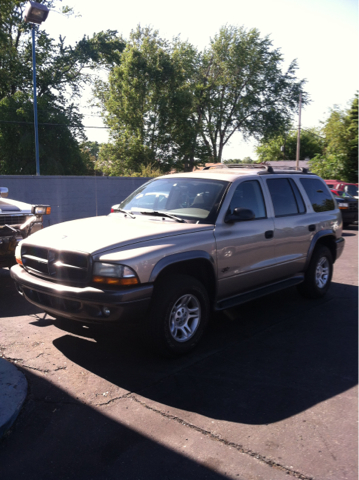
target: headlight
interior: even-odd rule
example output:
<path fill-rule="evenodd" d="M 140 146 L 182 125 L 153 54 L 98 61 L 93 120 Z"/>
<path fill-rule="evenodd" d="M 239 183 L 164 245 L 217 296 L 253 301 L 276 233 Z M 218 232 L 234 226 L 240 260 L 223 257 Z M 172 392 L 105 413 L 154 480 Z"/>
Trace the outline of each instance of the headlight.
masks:
<path fill-rule="evenodd" d="M 102 263 L 100 262 L 95 262 L 93 269 L 93 275 L 92 280 L 96 283 L 101 283 L 109 285 L 120 285 L 124 286 L 131 285 L 135 285 L 139 283 L 136 273 L 130 268 L 126 266 L 122 265 Z"/>
<path fill-rule="evenodd" d="M 340 209 L 347 209 L 349 208 L 349 204 L 347 203 L 338 202 L 339 208 Z"/>
<path fill-rule="evenodd" d="M 51 207 L 46 205 L 33 205 L 32 208 L 32 213 L 36 215 L 47 215 L 51 213 Z"/>

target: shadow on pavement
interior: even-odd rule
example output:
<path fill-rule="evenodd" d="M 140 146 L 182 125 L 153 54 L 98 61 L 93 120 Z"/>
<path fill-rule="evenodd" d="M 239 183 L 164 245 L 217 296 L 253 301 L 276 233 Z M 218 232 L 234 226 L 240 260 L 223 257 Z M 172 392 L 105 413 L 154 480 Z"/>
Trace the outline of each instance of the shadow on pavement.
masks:
<path fill-rule="evenodd" d="M 10 276 L 9 270 L 4 268 L 0 268 L 0 318 L 11 317 L 34 314 L 43 312 L 42 310 L 33 305 L 28 302 L 18 293 L 14 283 Z"/>
<path fill-rule="evenodd" d="M 102 414 L 97 410 L 83 404 L 59 389 L 56 395 L 62 398 L 62 402 L 57 404 L 39 398 L 39 391 L 56 388 L 44 379 L 22 369 L 32 390 L 11 434 L 0 440 L 0 478 L 5 479 L 48 480 L 69 479 L 92 479 L 101 480 L 122 479 L 131 480 L 138 479 L 155 480 L 159 479 L 195 480 L 199 479 L 219 480 L 227 478 L 204 466 L 148 438 Z"/>
<path fill-rule="evenodd" d="M 97 375 L 122 388 L 163 404 L 212 418 L 247 424 L 268 424 L 288 418 L 353 387 L 357 384 L 357 287 L 333 283 L 329 294 L 323 300 L 303 300 L 297 293 L 296 289 L 289 289 L 217 316 L 204 339 L 195 352 L 186 357 L 174 360 L 159 359 L 144 350 L 139 342 L 137 328 L 120 329 L 116 335 L 100 336 L 97 342 L 89 341 L 85 337 L 96 337 L 96 333 L 77 326 L 72 326 L 72 332 L 82 336 L 65 335 L 56 339 L 54 344 L 67 358 Z M 63 329 L 67 326 L 56 323 Z"/>

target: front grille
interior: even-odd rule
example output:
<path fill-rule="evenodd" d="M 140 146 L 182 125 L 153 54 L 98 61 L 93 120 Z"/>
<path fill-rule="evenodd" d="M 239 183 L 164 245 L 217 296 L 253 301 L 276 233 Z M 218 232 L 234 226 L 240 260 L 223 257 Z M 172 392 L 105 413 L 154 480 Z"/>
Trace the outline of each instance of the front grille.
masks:
<path fill-rule="evenodd" d="M 89 254 L 63 251 L 41 247 L 23 245 L 21 253 L 22 261 L 25 269 L 30 272 L 55 281 L 70 285 L 75 283 L 75 285 L 88 283 L 91 272 L 91 258 Z"/>
<path fill-rule="evenodd" d="M 354 202 L 350 202 L 349 205 L 349 209 L 352 211 L 358 211 L 358 203 Z"/>
<path fill-rule="evenodd" d="M 51 308 L 65 312 L 72 313 L 79 311 L 81 307 L 81 303 L 77 301 L 64 299 L 47 294 L 36 291 L 23 286 L 23 291 L 26 297 L 30 300 L 46 308 L 47 307 Z"/>
<path fill-rule="evenodd" d="M 22 225 L 26 220 L 26 216 L 24 215 L 0 215 L 0 226 L 9 225 Z"/>

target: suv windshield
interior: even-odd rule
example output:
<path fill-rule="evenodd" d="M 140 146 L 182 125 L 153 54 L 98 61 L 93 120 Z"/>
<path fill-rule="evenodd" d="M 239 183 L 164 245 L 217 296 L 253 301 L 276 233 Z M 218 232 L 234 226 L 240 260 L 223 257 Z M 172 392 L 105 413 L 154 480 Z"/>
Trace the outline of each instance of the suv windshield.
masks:
<path fill-rule="evenodd" d="M 193 223 L 214 223 L 219 206 L 228 182 L 223 181 L 193 178 L 161 178 L 150 181 L 139 188 L 119 205 L 120 209 L 129 211 L 133 213 L 149 212 L 153 211 L 160 212 L 166 212 L 180 218 Z"/>

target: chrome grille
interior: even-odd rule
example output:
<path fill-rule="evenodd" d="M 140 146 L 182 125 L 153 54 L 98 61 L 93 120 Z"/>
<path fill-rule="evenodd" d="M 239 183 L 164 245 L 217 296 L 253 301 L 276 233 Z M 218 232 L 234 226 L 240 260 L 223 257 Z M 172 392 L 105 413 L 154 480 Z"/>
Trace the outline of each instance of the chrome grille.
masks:
<path fill-rule="evenodd" d="M 0 215 L 0 226 L 9 225 L 19 225 L 23 224 L 26 220 L 26 216 L 24 215 Z"/>
<path fill-rule="evenodd" d="M 89 254 L 63 251 L 41 247 L 23 245 L 21 253 L 22 261 L 25 269 L 30 272 L 56 281 L 68 284 L 83 284 L 88 282 L 91 274 L 91 258 Z"/>

